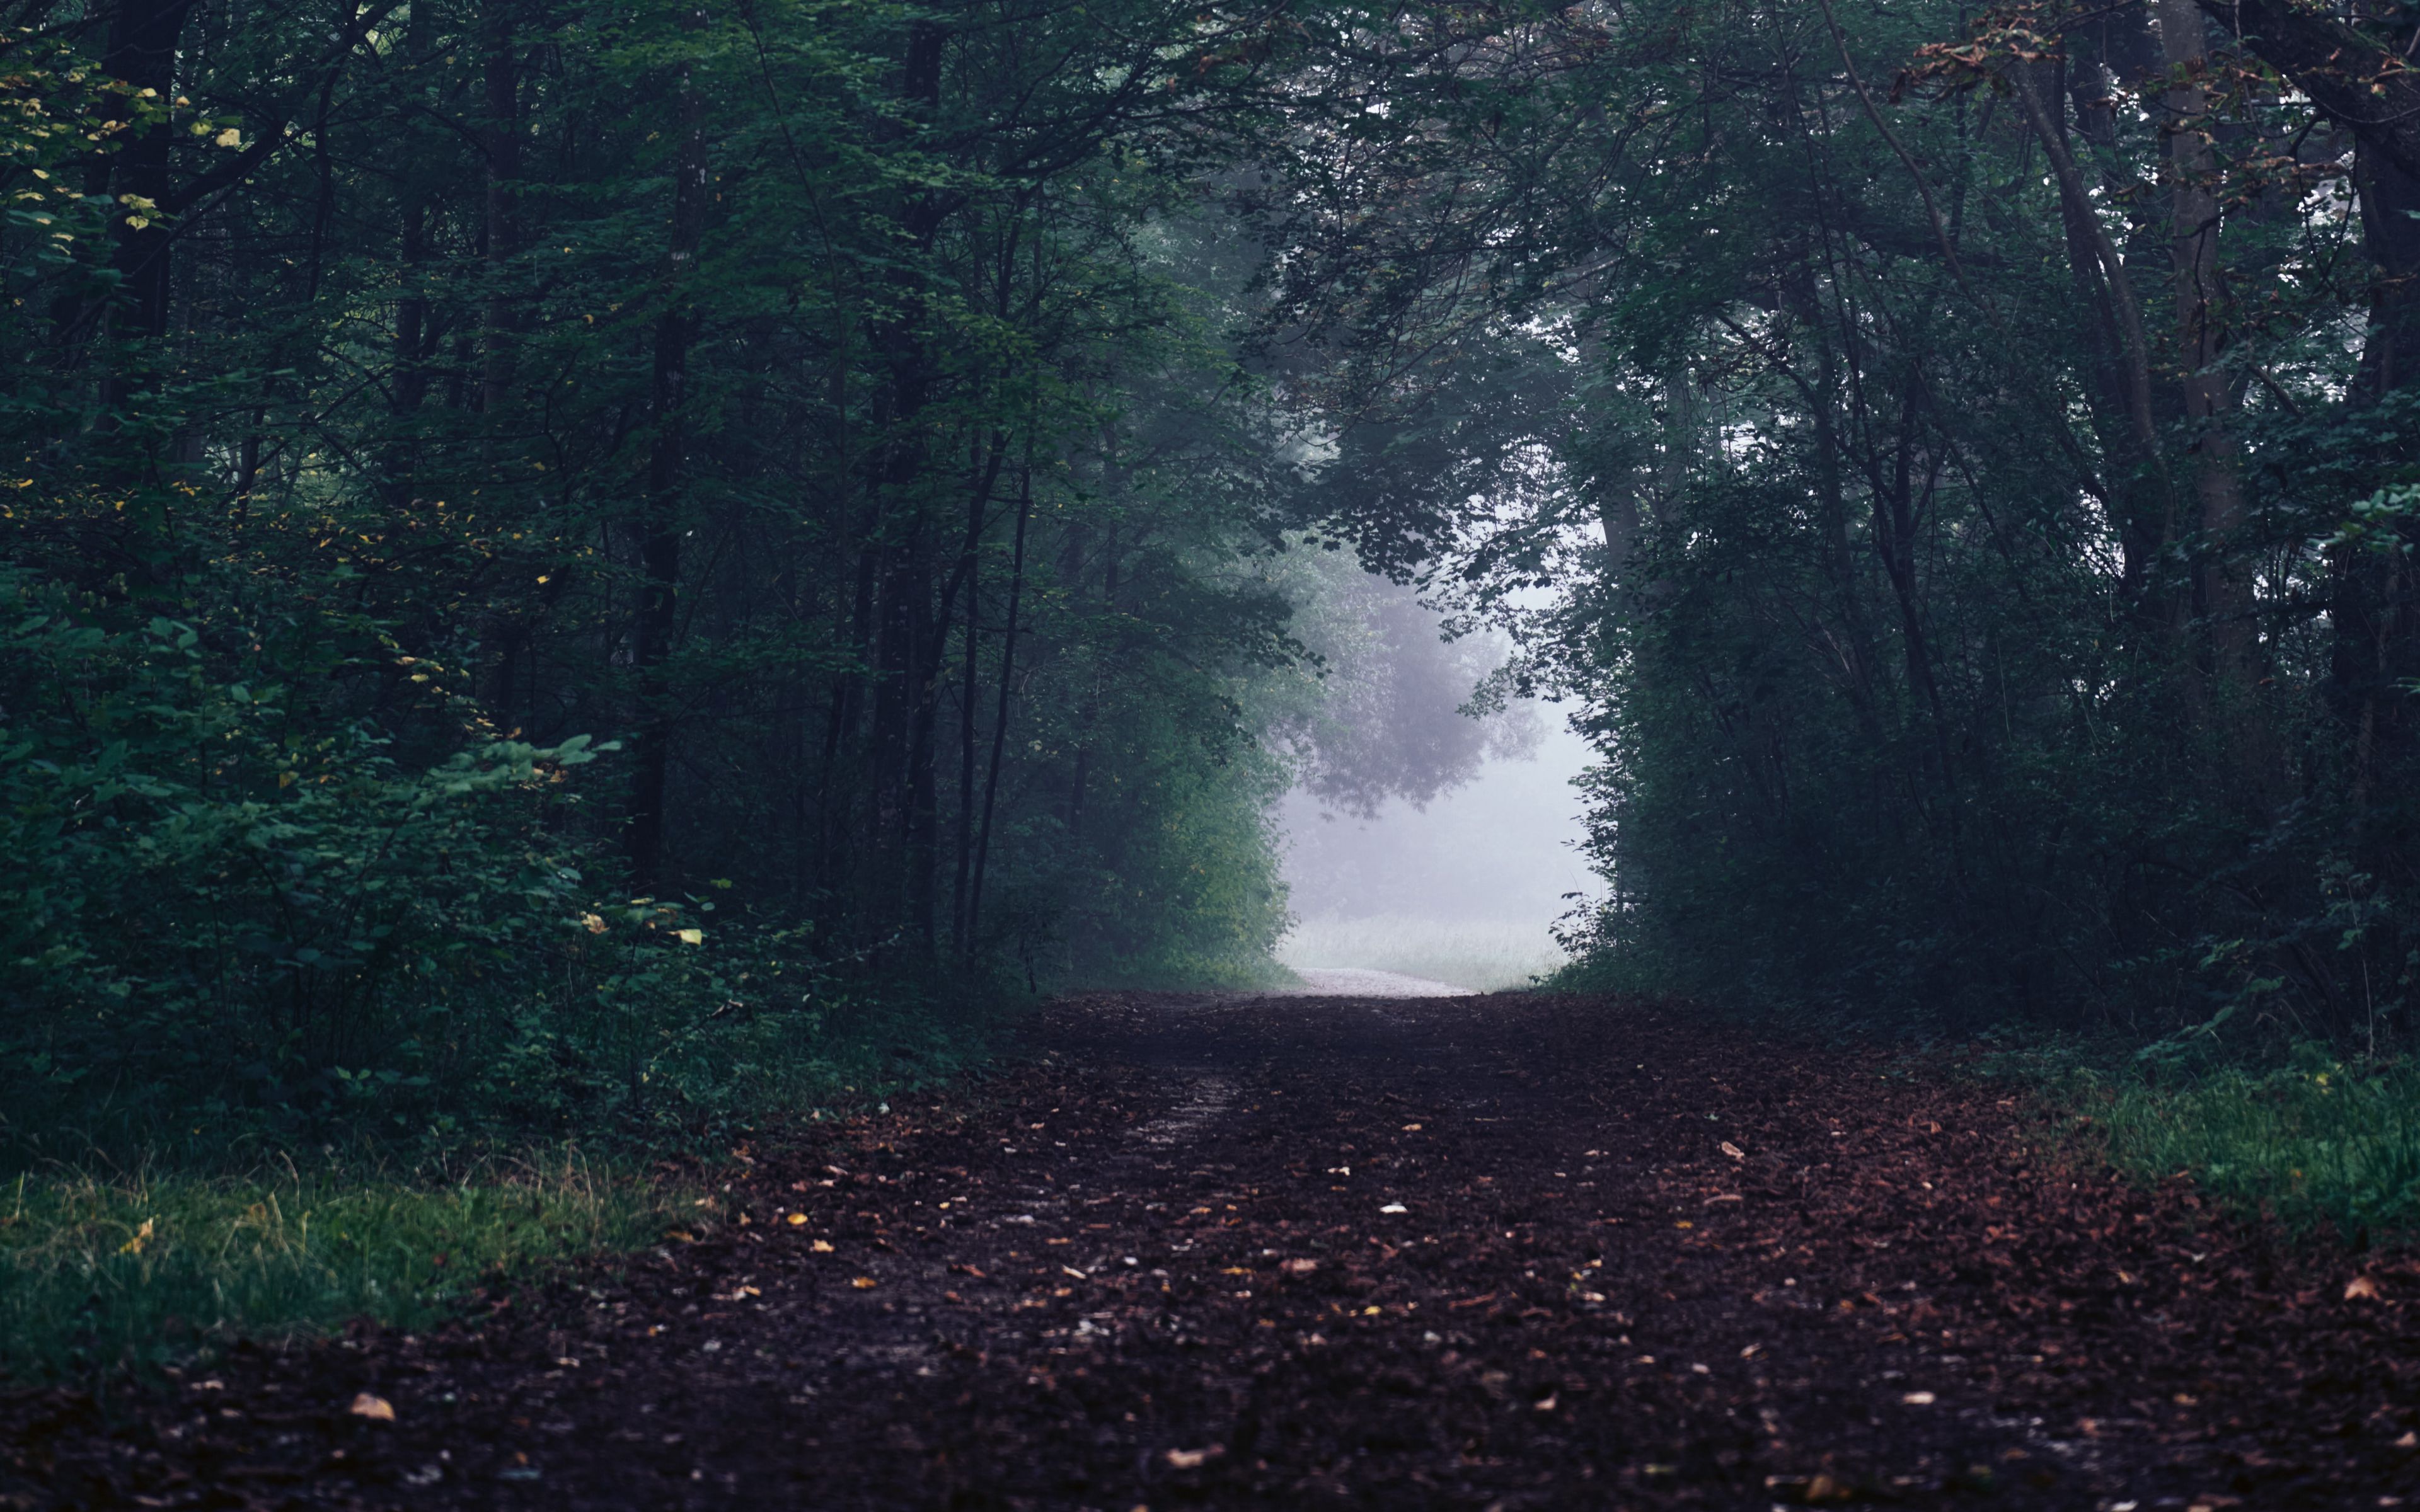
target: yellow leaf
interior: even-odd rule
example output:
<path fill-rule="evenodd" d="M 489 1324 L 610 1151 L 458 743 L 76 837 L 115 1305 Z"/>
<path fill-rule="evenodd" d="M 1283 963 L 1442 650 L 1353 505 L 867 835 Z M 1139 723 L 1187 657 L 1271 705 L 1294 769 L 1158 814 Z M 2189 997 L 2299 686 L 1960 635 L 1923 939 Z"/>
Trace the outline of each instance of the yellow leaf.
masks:
<path fill-rule="evenodd" d="M 701 929 L 688 928 L 675 932 L 676 937 L 684 943 L 694 946 L 702 945 L 704 936 Z"/>
<path fill-rule="evenodd" d="M 601 934 L 607 932 L 609 927 L 606 922 L 599 915 L 593 913 L 584 913 L 580 920 L 591 934 Z"/>
<path fill-rule="evenodd" d="M 827 1254 L 834 1252 L 834 1246 L 828 1241 L 821 1239 L 814 1240 L 810 1245 L 812 1253 Z"/>
<path fill-rule="evenodd" d="M 140 1226 L 119 1250 L 120 1254 L 141 1254 L 155 1233 L 155 1218 L 146 1218 Z"/>
<path fill-rule="evenodd" d="M 2381 1300 L 2381 1294 L 2380 1288 L 2372 1277 L 2366 1274 L 2354 1277 L 2346 1287 L 2343 1295 L 2345 1300 Z"/>
<path fill-rule="evenodd" d="M 349 1414 L 377 1421 L 393 1422 L 397 1418 L 393 1406 L 385 1399 L 365 1391 L 354 1397 L 349 1408 Z"/>
<path fill-rule="evenodd" d="M 215 145 L 226 148 L 234 148 L 240 146 L 241 138 L 239 129 L 230 127 L 221 131 L 213 138 Z"/>
<path fill-rule="evenodd" d="M 874 1278 L 867 1276 L 860 1276 L 853 1279 L 851 1285 L 853 1288 L 862 1290 L 871 1289 L 876 1287 L 877 1283 Z"/>
<path fill-rule="evenodd" d="M 801 1212 L 794 1212 L 788 1215 L 787 1222 L 794 1227 L 803 1227 L 808 1221 L 807 1216 Z"/>

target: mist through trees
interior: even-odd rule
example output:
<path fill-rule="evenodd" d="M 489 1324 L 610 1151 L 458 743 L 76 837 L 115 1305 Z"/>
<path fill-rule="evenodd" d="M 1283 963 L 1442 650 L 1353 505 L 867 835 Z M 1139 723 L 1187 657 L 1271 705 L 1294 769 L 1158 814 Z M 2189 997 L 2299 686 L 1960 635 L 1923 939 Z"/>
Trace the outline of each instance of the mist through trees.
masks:
<path fill-rule="evenodd" d="M 181 1101 L 302 1125 L 369 1110 L 413 1128 L 469 1104 L 547 1119 L 686 1118 L 843 1030 L 915 1056 L 960 1008 L 1073 983 L 1265 981 L 1290 911 L 1380 895 L 1289 811 L 1303 897 L 1288 901 L 1277 805 L 1316 805 L 1341 836 L 1392 810 L 1441 812 L 1528 743 L 1531 694 L 1577 717 L 1598 899 L 1571 938 L 1602 980 L 1795 1004 L 2174 1032 L 2231 1016 L 2324 1038 L 2400 1034 L 2420 943 L 2420 647 L 2411 421 L 2420 385 L 2420 107 L 2401 11 L 2237 0 L 2104 7 L 1107 5 L 308 1 L 24 0 L 0 8 L 0 984 L 19 1105 L 143 1122 Z M 1466 842 L 1474 876 L 1518 848 Z"/>

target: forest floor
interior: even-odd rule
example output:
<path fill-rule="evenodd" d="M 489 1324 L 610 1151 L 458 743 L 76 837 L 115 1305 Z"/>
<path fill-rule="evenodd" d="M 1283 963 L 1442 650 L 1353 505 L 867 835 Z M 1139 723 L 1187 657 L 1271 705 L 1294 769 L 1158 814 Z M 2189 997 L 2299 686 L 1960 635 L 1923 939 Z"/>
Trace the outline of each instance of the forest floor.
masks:
<path fill-rule="evenodd" d="M 2069 1509 L 2420 1506 L 2420 1267 L 2410 1254 L 2295 1250 L 2204 1207 L 2186 1183 L 2127 1185 L 2026 1100 L 1937 1061 L 1784 1040 L 1668 1008 L 1528 995 L 1410 999 L 1113 994 L 1063 1002 L 1042 1021 L 1040 1055 L 985 1085 L 752 1151 L 698 1224 L 647 1255 L 534 1284 L 446 1330 L 235 1353 L 158 1395 L 104 1407 L 63 1391 L 0 1397 L 0 1505 L 980 1508 L 1758 1506 L 1861 1502 Z"/>

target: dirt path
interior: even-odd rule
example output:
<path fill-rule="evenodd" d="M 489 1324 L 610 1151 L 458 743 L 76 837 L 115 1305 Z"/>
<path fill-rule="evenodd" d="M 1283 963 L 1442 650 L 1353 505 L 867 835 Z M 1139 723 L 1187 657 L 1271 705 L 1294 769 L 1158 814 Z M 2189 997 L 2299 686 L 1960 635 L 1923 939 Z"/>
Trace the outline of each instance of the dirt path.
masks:
<path fill-rule="evenodd" d="M 2016 1104 L 1868 1053 L 1787 1047 L 1663 1010 L 1513 997 L 1213 999 L 1126 995 L 1064 1004 L 1045 1026 L 1050 1057 L 1001 1083 L 984 1112 L 903 1107 L 798 1154 L 759 1153 L 715 1227 L 606 1277 L 517 1295 L 474 1326 L 235 1360 L 147 1417 L 110 1426 L 73 1398 L 19 1398 L 1 1414 L 0 1504 L 974 1508 L 1763 1506 L 1854 1501 L 2098 1509 L 2420 1505 L 2420 1267 L 2374 1256 L 2350 1299 L 2355 1258 L 2287 1258 L 2201 1211 L 2182 1183 L 2154 1195 L 2040 1161 Z M 363 1391 L 392 1404 L 392 1423 L 347 1412 Z"/>

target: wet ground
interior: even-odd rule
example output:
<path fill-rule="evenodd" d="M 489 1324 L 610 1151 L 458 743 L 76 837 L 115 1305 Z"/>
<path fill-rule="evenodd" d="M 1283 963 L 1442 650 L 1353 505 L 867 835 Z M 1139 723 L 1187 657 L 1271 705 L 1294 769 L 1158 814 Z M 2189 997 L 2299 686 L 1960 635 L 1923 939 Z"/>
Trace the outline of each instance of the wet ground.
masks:
<path fill-rule="evenodd" d="M 1528 1508 L 1880 1504 L 2056 1508 L 2374 1507 L 2420 1501 L 2420 1271 L 2408 1257 L 2278 1250 L 2259 1230 L 2216 1220 L 2181 1180 L 2147 1192 L 2105 1174 L 2012 1093 L 1879 1051 L 1792 1043 L 1657 1006 L 1524 996 L 1249 998 L 1117 994 L 1061 1005 L 1041 1029 L 1043 1057 L 994 1083 L 781 1147 L 758 1146 L 710 1211 L 635 1263 L 529 1288 L 443 1332 L 240 1354 L 151 1405 L 112 1417 L 65 1394 L 0 1403 L 0 1505 L 1031 1508 Z"/>

